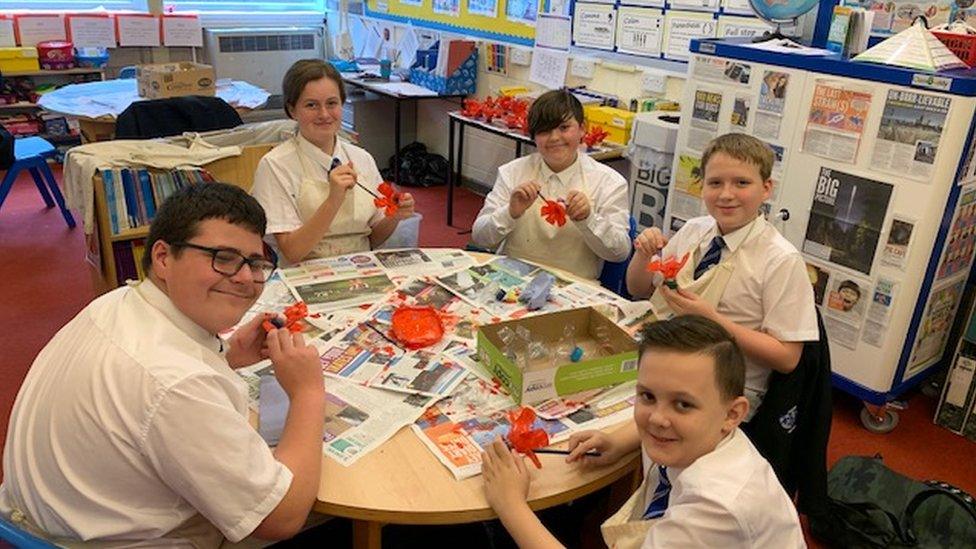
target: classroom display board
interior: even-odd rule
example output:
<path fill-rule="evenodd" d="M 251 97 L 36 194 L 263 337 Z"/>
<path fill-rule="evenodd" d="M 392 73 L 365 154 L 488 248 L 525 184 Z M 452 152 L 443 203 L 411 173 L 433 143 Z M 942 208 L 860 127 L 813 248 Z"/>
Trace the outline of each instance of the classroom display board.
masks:
<path fill-rule="evenodd" d="M 664 227 L 674 231 L 688 219 L 703 214 L 701 152 L 711 138 L 732 131 L 750 134 L 767 142 L 775 152 L 774 190 L 765 212 L 789 211 L 788 221 L 769 216 L 774 226 L 803 253 L 817 304 L 825 321 L 836 384 L 869 402 L 881 404 L 925 378 L 925 374 L 943 362 L 951 329 L 976 252 L 976 163 L 972 162 L 972 124 L 976 101 L 976 81 L 956 92 L 924 88 L 929 78 L 918 78 L 909 70 L 873 65 L 874 82 L 853 77 L 864 72 L 865 65 L 836 60 L 774 56 L 749 47 L 713 41 L 700 43 L 703 50 L 719 54 L 692 53 L 684 99 Z"/>
<path fill-rule="evenodd" d="M 572 3 L 572 44 L 577 47 L 608 51 L 656 59 L 688 61 L 688 45 L 693 38 L 755 37 L 773 29 L 769 24 L 755 16 L 747 0 L 616 0 L 583 0 Z"/>
<path fill-rule="evenodd" d="M 535 36 L 535 26 L 540 8 L 539 0 L 366 0 L 365 16 L 396 21 L 466 35 L 531 46 Z"/>

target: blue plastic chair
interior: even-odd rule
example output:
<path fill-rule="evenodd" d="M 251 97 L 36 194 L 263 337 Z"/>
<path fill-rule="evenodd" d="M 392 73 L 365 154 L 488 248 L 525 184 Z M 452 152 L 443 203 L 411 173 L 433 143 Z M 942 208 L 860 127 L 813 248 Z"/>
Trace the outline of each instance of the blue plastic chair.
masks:
<path fill-rule="evenodd" d="M 50 549 L 58 547 L 44 540 L 22 530 L 4 518 L 0 516 L 0 540 L 8 543 L 17 548 L 24 549 Z"/>
<path fill-rule="evenodd" d="M 127 66 L 120 69 L 118 75 L 118 79 L 132 79 L 136 78 L 137 71 L 135 66 Z"/>
<path fill-rule="evenodd" d="M 40 137 L 28 137 L 14 140 L 14 152 L 15 160 L 0 184 L 0 209 L 11 189 L 14 182 L 21 171 L 27 169 L 30 173 L 39 192 L 48 208 L 54 207 L 56 203 L 69 228 L 73 228 L 77 225 L 72 215 L 66 207 L 63 196 L 47 163 L 47 158 L 54 156 L 56 152 L 55 148 L 51 143 Z"/>
<path fill-rule="evenodd" d="M 626 289 L 625 278 L 627 267 L 634 253 L 632 246 L 631 251 L 626 260 L 619 262 L 605 262 L 599 278 L 599 280 L 602 286 L 627 299 L 632 298 Z M 638 234 L 636 220 L 632 215 L 629 220 L 629 237 L 632 242 Z"/>

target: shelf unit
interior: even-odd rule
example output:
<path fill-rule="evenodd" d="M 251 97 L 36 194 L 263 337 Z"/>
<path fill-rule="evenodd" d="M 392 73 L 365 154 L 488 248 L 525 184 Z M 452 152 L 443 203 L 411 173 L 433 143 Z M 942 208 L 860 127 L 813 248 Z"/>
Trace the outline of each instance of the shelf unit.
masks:
<path fill-rule="evenodd" d="M 37 83 L 46 83 L 67 84 L 78 81 L 87 75 L 96 75 L 98 80 L 104 80 L 104 70 L 100 68 L 73 68 L 75 69 L 56 70 L 16 71 L 6 72 L 2 75 L 4 79 L 21 78 L 28 78 Z M 0 104 L 0 122 L 5 118 L 25 113 L 40 113 L 44 110 L 35 103 L 23 101 L 13 104 Z M 29 135 L 41 137 L 63 147 L 80 144 L 81 140 L 80 130 L 76 135 L 53 135 L 43 132 Z M 18 136 L 29 136 L 26 133 Z"/>
<path fill-rule="evenodd" d="M 93 232 L 87 236 L 87 260 L 97 268 L 105 288 L 111 289 L 121 285 L 126 280 L 120 280 L 120 276 L 139 272 L 134 263 L 138 255 L 137 248 L 144 245 L 144 239 L 148 236 L 149 226 L 143 226 L 122 230 L 116 234 L 112 234 L 108 203 L 100 170 L 93 178 L 95 206 Z M 261 158 L 277 144 L 245 145 L 240 156 L 221 159 L 198 167 L 207 171 L 218 181 L 233 184 L 249 191 L 253 183 L 254 173 Z M 164 172 L 169 170 L 146 168 L 153 172 Z M 144 168 L 133 164 L 132 168 Z"/>

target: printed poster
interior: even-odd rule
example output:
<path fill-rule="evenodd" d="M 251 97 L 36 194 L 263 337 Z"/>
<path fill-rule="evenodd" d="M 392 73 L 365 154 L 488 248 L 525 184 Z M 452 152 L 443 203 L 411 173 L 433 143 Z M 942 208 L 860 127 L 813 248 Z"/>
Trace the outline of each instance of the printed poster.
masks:
<path fill-rule="evenodd" d="M 717 134 L 719 117 L 722 101 L 722 93 L 704 89 L 697 89 L 695 93 L 691 120 L 687 140 L 687 146 L 694 150 L 703 151 L 707 145 Z"/>
<path fill-rule="evenodd" d="M 892 223 L 885 246 L 882 250 L 881 261 L 882 265 L 898 268 L 904 271 L 905 269 L 908 250 L 915 223 L 914 220 L 909 220 L 904 218 L 894 217 Z"/>
<path fill-rule="evenodd" d="M 864 178 L 829 168 L 821 167 L 813 199 L 803 247 L 804 252 L 838 265 L 869 275 L 879 243 L 883 225 L 893 189 L 892 185 Z"/>
<path fill-rule="evenodd" d="M 720 15 L 718 19 L 718 36 L 722 38 L 760 38 L 768 33 L 772 33 L 775 29 L 763 20 L 753 17 L 736 17 L 725 15 Z M 747 13 L 752 13 L 751 8 L 746 8 L 751 10 Z"/>
<path fill-rule="evenodd" d="M 916 337 L 908 368 L 903 379 L 907 379 L 942 356 L 951 328 L 957 307 L 961 299 L 966 279 L 963 275 L 956 280 L 949 282 L 938 288 L 933 289 L 929 297 Z"/>
<path fill-rule="evenodd" d="M 573 40 L 575 45 L 609 50 L 613 50 L 616 27 L 616 11 L 613 5 L 583 3 L 576 3 L 575 8 L 573 26 Z"/>
<path fill-rule="evenodd" d="M 957 209 L 956 218 L 948 235 L 941 263 L 936 276 L 936 280 L 941 280 L 959 272 L 968 272 L 972 263 L 974 248 L 976 244 L 976 199 L 976 188 L 971 187 L 962 190 Z"/>
<path fill-rule="evenodd" d="M 889 90 L 883 113 L 871 162 L 871 167 L 877 170 L 897 174 L 928 183 L 934 166 L 940 140 L 950 105 L 949 97 L 904 90 Z"/>
<path fill-rule="evenodd" d="M 538 0 L 506 0 L 506 10 L 505 8 L 506 18 L 510 21 L 530 25 L 534 25 L 537 18 Z"/>
<path fill-rule="evenodd" d="M 856 158 L 859 144 L 870 105 L 871 97 L 870 93 L 841 88 L 826 84 L 818 83 L 815 88 L 803 141 L 803 151 L 840 162 L 853 163 Z"/>
<path fill-rule="evenodd" d="M 763 75 L 757 105 L 753 134 L 759 138 L 775 140 L 779 139 L 789 80 L 789 74 L 784 72 L 766 70 Z"/>
<path fill-rule="evenodd" d="M 744 133 L 748 124 L 752 98 L 748 96 L 744 96 L 736 95 L 734 99 L 730 120 L 732 131 L 738 131 Z"/>
<path fill-rule="evenodd" d="M 468 5 L 467 10 L 470 15 L 478 15 L 493 18 L 497 17 L 497 4 L 498 0 L 468 0 Z"/>
<path fill-rule="evenodd" d="M 743 62 L 708 56 L 698 55 L 695 59 L 692 75 L 697 79 L 714 81 L 724 85 L 748 86 L 751 78 L 752 65 Z"/>
<path fill-rule="evenodd" d="M 870 283 L 862 279 L 848 276 L 836 272 L 828 284 L 828 289 L 824 308 L 824 312 L 849 324 L 860 325 L 865 315 L 870 297 Z"/>
<path fill-rule="evenodd" d="M 830 271 L 814 263 L 808 261 L 806 264 L 808 276 L 814 291 L 815 302 L 817 306 L 823 305 L 829 279 L 830 279 Z"/>
<path fill-rule="evenodd" d="M 660 10 L 622 6 L 618 9 L 616 39 L 616 47 L 619 52 L 656 57 L 660 57 L 663 34 L 663 28 L 664 17 Z"/>
<path fill-rule="evenodd" d="M 433 13 L 442 15 L 446 15 L 454 17 L 458 17 L 460 14 L 460 0 L 432 0 L 432 5 Z"/>
<path fill-rule="evenodd" d="M 675 174 L 675 189 L 693 196 L 700 199 L 702 192 L 702 184 L 701 157 L 697 155 L 685 154 L 680 154 L 678 160 L 677 170 Z"/>
<path fill-rule="evenodd" d="M 710 14 L 670 10 L 666 12 L 664 56 L 669 59 L 687 61 L 690 57 L 689 47 L 691 39 L 698 38 L 715 38 L 717 31 L 717 24 Z"/>

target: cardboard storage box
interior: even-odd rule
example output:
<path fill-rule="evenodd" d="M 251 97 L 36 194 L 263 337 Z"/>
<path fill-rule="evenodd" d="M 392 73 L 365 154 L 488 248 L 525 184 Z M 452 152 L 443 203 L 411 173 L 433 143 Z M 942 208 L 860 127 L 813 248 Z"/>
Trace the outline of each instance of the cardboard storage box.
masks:
<path fill-rule="evenodd" d="M 137 66 L 137 81 L 139 96 L 154 99 L 191 95 L 202 95 L 211 96 L 215 95 L 215 73 L 211 65 L 188 62 L 169 63 Z"/>
<path fill-rule="evenodd" d="M 507 388 L 515 401 L 521 404 L 529 404 L 590 389 L 603 387 L 637 379 L 637 345 L 634 339 L 614 323 L 591 307 L 523 318 L 479 327 L 477 335 L 477 344 L 481 365 Z M 584 350 L 582 360 L 572 363 L 569 356 L 562 356 L 554 365 L 551 357 L 531 361 L 524 372 L 505 354 L 502 341 L 498 334 L 505 326 L 515 331 L 519 325 L 530 330 L 534 339 L 543 340 L 549 353 L 556 352 L 566 324 L 573 324 L 576 328 L 576 344 Z M 601 330 L 607 334 L 608 349 L 603 350 L 598 342 L 597 333 Z"/>

